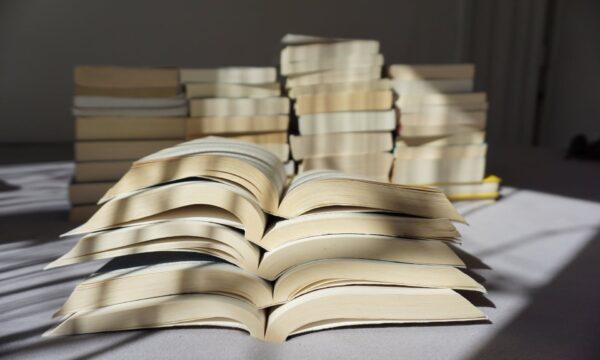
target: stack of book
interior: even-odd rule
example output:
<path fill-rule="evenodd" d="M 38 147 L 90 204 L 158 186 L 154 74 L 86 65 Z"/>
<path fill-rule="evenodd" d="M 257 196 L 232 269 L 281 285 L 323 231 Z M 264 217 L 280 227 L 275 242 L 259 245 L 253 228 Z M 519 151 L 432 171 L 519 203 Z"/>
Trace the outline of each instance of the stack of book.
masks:
<path fill-rule="evenodd" d="M 378 41 L 372 40 L 338 39 L 298 35 L 287 35 L 281 40 L 285 47 L 281 52 L 280 62 L 282 75 L 286 76 L 285 86 L 290 97 L 294 100 L 298 134 L 290 137 L 292 157 L 299 162 L 299 172 L 317 169 L 333 169 L 387 181 L 393 160 L 391 153 L 393 146 L 392 132 L 397 127 L 397 116 L 393 108 L 393 96 L 389 80 L 381 78 L 383 59 Z"/>
<path fill-rule="evenodd" d="M 166 147 L 174 145 L 184 139 L 184 117 L 187 113 L 186 99 L 181 92 L 176 68 L 150 68 L 87 66 L 77 66 L 74 71 L 74 88 L 73 111 L 75 118 L 75 169 L 74 180 L 70 187 L 70 200 L 72 205 L 69 218 L 74 222 L 84 222 L 97 208 L 96 203 L 105 191 L 121 177 L 130 166 L 132 161 Z"/>
<path fill-rule="evenodd" d="M 475 70 L 473 64 L 425 65 L 412 65 L 400 64 L 389 66 L 388 74 L 392 79 L 392 86 L 398 97 L 396 105 L 401 113 L 400 119 L 399 136 L 396 143 L 394 165 L 391 178 L 391 182 L 405 184 L 434 185 L 443 189 L 452 200 L 497 198 L 498 194 L 499 179 L 495 177 L 484 178 L 487 146 L 485 142 L 486 115 L 488 106 L 486 94 L 482 92 L 474 92 L 474 80 Z"/>
<path fill-rule="evenodd" d="M 282 96 L 281 87 L 278 81 L 276 67 L 224 67 L 209 69 L 180 69 L 180 78 L 185 87 L 186 96 L 189 100 L 190 114 L 186 128 L 186 139 L 193 139 L 211 135 L 225 136 L 259 144 L 275 154 L 283 162 L 288 162 L 286 169 L 294 169 L 293 163 L 288 163 L 289 157 L 288 132 L 290 107 L 288 98 Z"/>
<path fill-rule="evenodd" d="M 279 158 L 258 145 L 230 139 L 209 137 L 188 142 L 161 151 L 137 161 L 128 172 L 102 199 L 103 206 L 85 223 L 66 235 L 84 235 L 72 250 L 47 267 L 55 267 L 98 259 L 113 258 L 105 267 L 77 286 L 57 315 L 63 317 L 60 323 L 45 334 L 51 336 L 142 328 L 182 326 L 216 326 L 238 328 L 266 341 L 281 342 L 291 335 L 347 325 L 473 321 L 485 320 L 486 316 L 457 290 L 468 292 L 474 297 L 486 289 L 461 270 L 466 265 L 449 245 L 458 243 L 459 234 L 451 221 L 465 221 L 444 195 L 438 189 L 390 184 L 328 170 L 314 170 L 299 175 L 286 187 L 284 167 Z"/>

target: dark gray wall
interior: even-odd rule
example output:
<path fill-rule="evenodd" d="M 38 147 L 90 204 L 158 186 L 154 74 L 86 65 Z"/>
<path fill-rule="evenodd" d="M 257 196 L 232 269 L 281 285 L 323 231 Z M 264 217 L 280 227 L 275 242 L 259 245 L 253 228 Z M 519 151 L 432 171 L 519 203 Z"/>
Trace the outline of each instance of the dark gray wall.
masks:
<path fill-rule="evenodd" d="M 600 86 L 597 68 L 600 63 L 600 47 L 597 35 L 600 30 L 600 3 L 596 0 L 555 0 L 556 7 L 548 6 L 553 0 L 405 0 L 383 1 L 349 0 L 344 1 L 224 0 L 217 1 L 155 0 L 0 0 L 0 143 L 47 142 L 72 141 L 73 121 L 70 112 L 72 89 L 72 68 L 77 64 L 152 65 L 169 65 L 191 67 L 209 67 L 233 65 L 277 65 L 280 37 L 289 32 L 330 36 L 372 38 L 380 40 L 387 63 L 404 62 L 474 62 L 477 66 L 477 89 L 487 91 L 491 104 L 488 120 L 488 140 L 492 145 L 500 143 L 530 145 L 537 140 L 543 146 L 564 147 L 575 133 L 587 133 L 592 137 L 600 137 L 600 101 L 596 101 Z M 536 102 L 539 88 L 545 90 L 546 100 L 540 112 Z M 548 65 L 547 83 L 540 83 L 543 63 Z M 550 52 L 545 52 L 544 39 L 551 34 Z M 550 32 L 545 32 L 548 18 L 555 20 Z"/>
<path fill-rule="evenodd" d="M 551 52 L 549 58 L 549 68 L 543 112 L 540 127 L 540 144 L 544 146 L 551 146 L 566 147 L 574 135 L 585 134 L 592 139 L 596 140 L 600 138 L 600 1 L 590 0 L 558 0 L 555 10 L 554 23 L 552 30 Z"/>
<path fill-rule="evenodd" d="M 205 67 L 231 65 L 272 65 L 277 63 L 280 37 L 289 32 L 334 36 L 372 38 L 379 39 L 387 62 L 456 62 L 463 59 L 466 5 L 466 0 L 406 0 L 384 1 L 349 0 L 341 1 L 281 1 L 273 0 L 251 1 L 237 0 L 201 1 L 112 0 L 94 1 L 68 0 L 0 0 L 0 142 L 47 142 L 68 141 L 72 139 L 73 128 L 70 114 L 72 69 L 75 64 L 167 65 Z"/>

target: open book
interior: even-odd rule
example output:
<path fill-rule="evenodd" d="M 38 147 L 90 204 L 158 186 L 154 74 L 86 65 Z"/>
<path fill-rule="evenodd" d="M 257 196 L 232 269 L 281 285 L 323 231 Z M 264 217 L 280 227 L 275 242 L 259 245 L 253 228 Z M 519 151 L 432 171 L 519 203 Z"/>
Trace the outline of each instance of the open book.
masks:
<path fill-rule="evenodd" d="M 240 328 L 259 338 L 280 343 L 290 335 L 334 327 L 353 325 L 485 320 L 485 315 L 456 291 L 486 292 L 482 286 L 461 270 L 466 265 L 453 251 L 452 244 L 459 244 L 460 235 L 451 221 L 465 221 L 438 189 L 388 184 L 326 170 L 306 172 L 286 184 L 282 165 L 277 158 L 259 146 L 235 140 L 210 137 L 177 145 L 139 160 L 102 199 L 100 209 L 86 223 L 66 234 L 81 236 L 79 242 L 66 254 L 50 264 L 48 268 L 113 257 L 111 269 L 96 274 L 80 284 L 56 315 L 64 317 L 62 322 L 46 335 L 59 335 L 153 327 L 203 325 Z M 134 258 L 147 260 L 134 265 L 126 262 Z"/>

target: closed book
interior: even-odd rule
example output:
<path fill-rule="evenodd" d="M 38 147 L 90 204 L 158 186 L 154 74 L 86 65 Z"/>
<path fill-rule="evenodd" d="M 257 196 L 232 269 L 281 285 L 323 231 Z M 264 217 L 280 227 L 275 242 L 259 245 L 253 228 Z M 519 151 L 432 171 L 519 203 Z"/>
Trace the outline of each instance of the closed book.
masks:
<path fill-rule="evenodd" d="M 396 129 L 397 123 L 397 115 L 394 109 L 383 111 L 363 111 L 341 112 L 317 113 L 301 115 L 298 119 L 298 124 L 300 135 L 324 134 L 342 132 L 360 132 L 383 131 L 392 131 Z"/>
<path fill-rule="evenodd" d="M 267 150 L 273 154 L 282 162 L 287 162 L 290 158 L 290 145 L 286 143 L 256 143 L 260 146 Z"/>
<path fill-rule="evenodd" d="M 299 173 L 317 169 L 328 169 L 340 171 L 345 173 L 369 177 L 376 180 L 384 182 L 389 181 L 390 173 L 394 158 L 392 154 L 388 152 L 380 152 L 378 153 L 373 153 L 353 155 L 340 155 L 317 157 L 308 157 L 303 160 L 299 167 Z"/>
<path fill-rule="evenodd" d="M 280 132 L 274 132 L 266 133 L 252 134 L 236 135 L 228 136 L 228 138 L 240 140 L 249 142 L 257 144 L 286 144 L 286 146 L 288 142 L 287 131 L 282 131 Z"/>
<path fill-rule="evenodd" d="M 79 162 L 84 161 L 115 160 L 134 160 L 152 153 L 167 147 L 172 146 L 180 142 L 180 140 L 132 140 L 130 141 L 124 140 L 122 141 L 83 141 L 75 143 L 75 160 Z"/>
<path fill-rule="evenodd" d="M 389 66 L 388 70 L 388 74 L 391 78 L 406 79 L 466 79 L 473 78 L 475 73 L 475 68 L 473 64 L 394 64 Z"/>
<path fill-rule="evenodd" d="M 370 66 L 368 67 L 361 67 L 345 69 L 335 69 L 318 72 L 297 75 L 291 76 L 286 79 L 285 86 L 287 88 L 292 88 L 298 86 L 314 85 L 328 83 L 346 83 L 360 81 L 364 82 L 381 78 L 381 66 Z"/>
<path fill-rule="evenodd" d="M 414 137 L 410 137 L 402 136 L 397 140 L 396 145 L 397 149 L 404 146 L 416 147 L 429 146 L 465 145 L 472 144 L 482 144 L 485 140 L 485 131 L 471 131 L 469 132 L 464 132 L 453 134 L 447 134 L 436 136 L 422 137 L 424 136 Z"/>
<path fill-rule="evenodd" d="M 182 95 L 170 97 L 154 98 L 122 97 L 77 95 L 73 99 L 73 106 L 77 108 L 97 108 L 95 109 L 111 108 L 126 109 L 124 108 L 143 109 L 166 108 L 182 106 L 186 106 L 187 100 Z"/>
<path fill-rule="evenodd" d="M 286 46 L 281 52 L 280 59 L 281 63 L 286 63 L 316 59 L 336 58 L 344 56 L 350 56 L 354 54 L 378 54 L 380 46 L 378 41 L 374 40 L 349 40 L 329 43 L 320 43 Z"/>
<path fill-rule="evenodd" d="M 71 203 L 75 205 L 88 204 L 96 204 L 110 188 L 116 182 L 95 182 L 93 183 L 74 183 L 70 184 L 69 189 L 69 199 Z"/>
<path fill-rule="evenodd" d="M 68 214 L 68 221 L 72 223 L 83 223 L 87 221 L 99 208 L 99 206 L 94 204 L 88 204 L 86 205 L 76 205 L 71 207 Z"/>
<path fill-rule="evenodd" d="M 85 87 L 100 88 L 167 88 L 179 86 L 179 77 L 177 68 L 135 67 L 99 66 L 85 66 L 76 66 L 74 72 L 74 83 Z"/>
<path fill-rule="evenodd" d="M 72 115 L 79 117 L 185 117 L 188 113 L 188 107 L 185 105 L 181 106 L 160 108 L 78 108 L 76 107 L 72 109 Z"/>
<path fill-rule="evenodd" d="M 76 162 L 75 165 L 74 180 L 79 183 L 84 182 L 113 182 L 121 178 L 131 166 L 132 162 L 127 160 L 107 160 L 103 161 L 96 161 Z"/>
<path fill-rule="evenodd" d="M 230 116 L 220 117 L 216 116 L 206 117 L 193 117 L 186 119 L 186 138 L 190 139 L 213 134 L 243 134 L 268 132 L 287 131 L 289 124 L 289 115 L 257 115 L 255 116 Z"/>
<path fill-rule="evenodd" d="M 207 116 L 243 116 L 266 115 L 277 115 L 288 114 L 290 110 L 289 98 L 283 97 L 272 97 L 270 98 L 249 98 L 227 99 L 223 98 L 203 99 L 194 99 L 190 100 L 190 116 L 194 117 Z"/>
<path fill-rule="evenodd" d="M 197 82 L 204 83 L 216 83 L 239 84 L 263 84 L 276 82 L 276 68 L 272 67 L 225 67 L 221 68 L 186 68 L 180 69 L 180 79 L 182 83 L 193 83 Z"/>
<path fill-rule="evenodd" d="M 463 111 L 456 109 L 457 110 L 441 111 L 424 111 L 416 113 L 401 113 L 400 120 L 403 126 L 430 126 L 473 125 L 483 125 L 484 127 L 487 117 L 487 112 L 478 110 L 472 111 Z"/>
<path fill-rule="evenodd" d="M 378 91 L 374 92 L 366 92 L 344 93 L 309 95 L 299 96 L 296 101 L 295 108 L 297 114 L 301 116 L 307 114 L 330 112 L 356 111 L 371 110 L 382 110 L 391 109 L 393 102 L 393 95 L 391 91 Z"/>
<path fill-rule="evenodd" d="M 374 153 L 379 152 L 389 151 L 393 148 L 392 134 L 388 132 L 375 132 L 371 133 L 339 133 L 315 135 L 290 136 L 290 144 L 292 156 L 295 160 L 301 160 L 308 157 L 328 156 L 333 155 L 358 154 Z"/>
<path fill-rule="evenodd" d="M 481 92 L 477 93 L 453 93 L 449 94 L 435 93 L 416 95 L 409 94 L 405 96 L 400 95 L 395 104 L 404 112 L 412 112 L 435 111 L 442 112 L 444 108 L 450 107 L 452 111 L 470 111 L 487 109 L 487 98 L 486 93 Z"/>
<path fill-rule="evenodd" d="M 401 147 L 396 150 L 395 159 L 393 167 L 391 181 L 395 183 L 410 185 L 427 185 L 441 183 L 468 182 L 478 182 L 483 179 L 485 172 L 485 157 L 487 145 L 476 145 L 431 146 L 427 147 Z"/>
<path fill-rule="evenodd" d="M 185 131 L 186 119 L 182 118 L 148 117 L 78 117 L 75 121 L 75 140 L 131 140 L 170 139 L 184 139 Z"/>
<path fill-rule="evenodd" d="M 240 98 L 247 97 L 251 98 L 276 97 L 281 95 L 280 83 L 252 84 L 237 84 L 215 83 L 187 83 L 185 89 L 186 97 L 191 99 L 194 98 Z"/>
<path fill-rule="evenodd" d="M 111 97 L 138 98 L 148 98 L 152 99 L 157 98 L 170 98 L 175 97 L 181 94 L 181 86 L 163 87 L 118 87 L 113 88 L 107 87 L 93 87 L 74 84 L 74 96 L 88 96 Z"/>
<path fill-rule="evenodd" d="M 384 63 L 384 59 L 382 54 L 355 54 L 351 55 L 348 55 L 323 59 L 314 59 L 292 62 L 281 62 L 281 74 L 287 76 L 327 70 L 350 68 L 373 67 L 381 67 Z"/>
<path fill-rule="evenodd" d="M 292 98 L 296 98 L 301 95 L 314 95 L 324 93 L 365 92 L 370 91 L 391 90 L 391 84 L 389 79 L 375 79 L 373 80 L 361 81 L 334 83 L 325 83 L 312 85 L 298 86 L 289 89 L 288 96 Z"/>
<path fill-rule="evenodd" d="M 482 181 L 476 182 L 454 183 L 445 183 L 435 184 L 435 186 L 443 191 L 448 197 L 452 201 L 490 200 L 497 199 L 500 195 L 499 191 L 501 179 L 499 177 L 491 175 L 486 177 Z"/>
<path fill-rule="evenodd" d="M 407 95 L 408 96 L 418 96 L 427 94 L 444 93 L 466 93 L 473 92 L 474 86 L 474 79 L 470 78 L 463 79 L 411 79 L 407 80 L 401 79 L 394 79 L 391 81 L 391 85 L 395 92 L 400 95 L 400 97 Z"/>

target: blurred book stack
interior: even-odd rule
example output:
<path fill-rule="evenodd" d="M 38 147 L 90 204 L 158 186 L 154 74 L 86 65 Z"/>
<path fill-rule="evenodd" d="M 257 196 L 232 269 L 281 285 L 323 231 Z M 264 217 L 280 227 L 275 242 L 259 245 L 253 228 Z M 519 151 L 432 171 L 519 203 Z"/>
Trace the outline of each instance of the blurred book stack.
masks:
<path fill-rule="evenodd" d="M 393 108 L 393 97 L 389 79 L 381 79 L 381 71 L 384 61 L 378 41 L 370 40 L 324 38 L 301 35 L 287 35 L 281 40 L 285 47 L 280 54 L 281 74 L 286 77 L 285 84 L 289 97 L 294 100 L 294 108 L 297 119 L 297 135 L 290 135 L 290 145 L 293 159 L 298 162 L 299 173 L 315 169 L 331 169 L 370 177 L 388 182 L 393 157 L 390 152 L 393 147 L 392 131 L 397 127 L 397 116 Z"/>
<path fill-rule="evenodd" d="M 180 69 L 180 78 L 185 87 L 185 93 L 189 101 L 190 118 L 186 122 L 186 139 L 193 139 L 213 135 L 234 138 L 258 144 L 275 154 L 282 162 L 286 163 L 286 170 L 290 176 L 294 174 L 294 163 L 289 161 L 288 131 L 290 106 L 289 99 L 281 95 L 281 87 L 278 81 L 276 67 L 225 67 L 208 69 Z"/>
<path fill-rule="evenodd" d="M 392 80 L 392 86 L 398 97 L 395 104 L 400 113 L 400 125 L 394 155 L 394 163 L 391 179 L 393 183 L 424 185 L 434 185 L 441 188 L 452 200 L 495 199 L 498 195 L 499 179 L 493 176 L 485 178 L 486 153 L 485 132 L 488 103 L 485 92 L 474 92 L 474 80 L 475 70 L 473 64 L 409 65 L 408 64 L 390 65 L 387 73 Z"/>
<path fill-rule="evenodd" d="M 69 190 L 71 206 L 69 220 L 75 222 L 84 222 L 97 209 L 96 202 L 129 168 L 133 160 L 183 141 L 187 108 L 186 100 L 182 93 L 176 68 L 115 67 L 95 66 L 77 66 L 74 72 L 74 87 L 73 114 L 75 118 L 75 171 L 74 178 Z"/>

